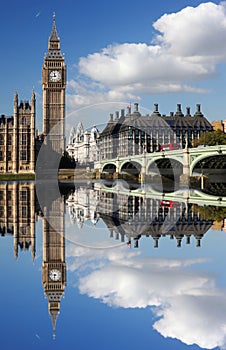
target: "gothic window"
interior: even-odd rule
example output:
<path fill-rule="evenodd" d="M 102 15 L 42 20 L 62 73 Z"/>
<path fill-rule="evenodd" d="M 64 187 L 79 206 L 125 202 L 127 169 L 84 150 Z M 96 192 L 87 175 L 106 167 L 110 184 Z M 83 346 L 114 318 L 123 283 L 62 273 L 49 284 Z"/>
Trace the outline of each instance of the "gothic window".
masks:
<path fill-rule="evenodd" d="M 0 161 L 1 161 L 5 160 L 3 158 L 3 151 L 0 151 Z"/>
<path fill-rule="evenodd" d="M 28 227 L 24 226 L 21 228 L 22 234 L 24 234 L 24 236 L 27 232 L 27 228 Z"/>
<path fill-rule="evenodd" d="M 0 200 L 3 200 L 4 198 L 4 193 L 1 189 L 0 194 Z"/>
<path fill-rule="evenodd" d="M 8 161 L 11 161 L 12 159 L 11 151 L 8 151 L 7 153 L 7 157 Z"/>
<path fill-rule="evenodd" d="M 0 206 L 0 215 L 1 217 L 4 216 L 4 206 Z"/>
<path fill-rule="evenodd" d="M 20 160 L 22 161 L 26 161 L 27 159 L 27 154 L 26 150 L 21 150 L 20 153 Z"/>
<path fill-rule="evenodd" d="M 20 144 L 23 145 L 27 145 L 27 134 L 23 133 L 20 135 Z"/>
<path fill-rule="evenodd" d="M 12 208 L 13 207 L 9 206 L 7 208 L 7 213 L 8 217 L 11 217 L 12 215 Z"/>
<path fill-rule="evenodd" d="M 7 197 L 9 201 L 12 200 L 12 191 L 8 191 L 7 193 Z"/>
<path fill-rule="evenodd" d="M 20 205 L 19 210 L 20 217 L 25 218 L 27 217 L 27 206 L 21 206 Z"/>
<path fill-rule="evenodd" d="M 21 120 L 21 124 L 24 125 L 28 124 L 27 123 L 26 117 L 23 117 Z"/>
<path fill-rule="evenodd" d="M 4 137 L 1 133 L 0 136 L 0 145 L 4 145 Z"/>
<path fill-rule="evenodd" d="M 8 137 L 7 141 L 8 145 L 12 145 L 12 136 L 10 135 L 8 135 Z"/>
<path fill-rule="evenodd" d="M 20 200 L 21 201 L 26 201 L 27 199 L 27 191 L 25 190 L 21 190 L 19 194 L 20 198 L 19 196 Z"/>

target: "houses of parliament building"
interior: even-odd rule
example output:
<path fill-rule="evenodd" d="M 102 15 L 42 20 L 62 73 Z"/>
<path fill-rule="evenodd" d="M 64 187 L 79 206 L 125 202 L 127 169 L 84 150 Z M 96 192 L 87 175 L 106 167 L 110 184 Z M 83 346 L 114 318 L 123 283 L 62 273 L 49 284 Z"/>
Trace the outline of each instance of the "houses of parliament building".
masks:
<path fill-rule="evenodd" d="M 42 69 L 43 112 L 43 128 L 42 133 L 38 134 L 35 123 L 36 115 L 36 100 L 34 91 L 32 91 L 31 101 L 26 100 L 19 102 L 17 91 L 14 96 L 14 111 L 13 116 L 8 117 L 3 114 L 0 118 L 0 173 L 10 173 L 14 174 L 27 173 L 35 173 L 35 165 L 38 153 L 43 141 L 46 142 L 48 134 L 48 142 L 52 149 L 58 153 L 62 154 L 65 148 L 65 99 L 66 77 L 66 67 L 64 57 L 60 49 L 60 40 L 56 29 L 55 14 L 53 20 L 52 31 L 48 43 L 48 51 L 44 57 L 44 63 Z"/>

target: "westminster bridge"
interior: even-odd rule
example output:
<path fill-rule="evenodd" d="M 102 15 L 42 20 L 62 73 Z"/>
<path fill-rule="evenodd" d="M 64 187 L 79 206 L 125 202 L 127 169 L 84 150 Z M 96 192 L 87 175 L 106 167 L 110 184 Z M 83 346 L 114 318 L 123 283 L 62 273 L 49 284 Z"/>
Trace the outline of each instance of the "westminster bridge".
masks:
<path fill-rule="evenodd" d="M 145 152 L 142 154 L 123 157 L 119 157 L 112 159 L 107 159 L 101 160 L 95 164 L 95 169 L 101 174 L 110 174 L 117 178 L 118 176 L 126 174 L 140 176 L 141 182 L 145 182 L 146 176 L 156 175 L 180 177 L 182 175 L 190 177 L 193 176 L 205 175 L 209 177 L 217 175 L 221 177 L 221 182 L 226 170 L 226 145 L 216 145 L 214 146 L 201 146 L 194 148 L 189 148 L 149 153 Z"/>

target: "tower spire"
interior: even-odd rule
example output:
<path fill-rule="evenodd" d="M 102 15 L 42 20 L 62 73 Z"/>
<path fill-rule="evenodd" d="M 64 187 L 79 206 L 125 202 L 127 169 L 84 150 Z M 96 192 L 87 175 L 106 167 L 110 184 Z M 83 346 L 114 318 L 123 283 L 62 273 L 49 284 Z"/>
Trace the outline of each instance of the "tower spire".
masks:
<path fill-rule="evenodd" d="M 56 337 L 56 324 L 57 318 L 59 314 L 59 311 L 55 310 L 52 311 L 51 309 L 50 313 L 52 322 L 53 334 L 53 339 L 57 338 Z"/>
<path fill-rule="evenodd" d="M 53 19 L 52 30 L 49 40 L 51 42 L 59 42 L 60 40 L 60 39 L 57 33 L 56 26 L 56 15 L 54 11 L 53 13 Z"/>

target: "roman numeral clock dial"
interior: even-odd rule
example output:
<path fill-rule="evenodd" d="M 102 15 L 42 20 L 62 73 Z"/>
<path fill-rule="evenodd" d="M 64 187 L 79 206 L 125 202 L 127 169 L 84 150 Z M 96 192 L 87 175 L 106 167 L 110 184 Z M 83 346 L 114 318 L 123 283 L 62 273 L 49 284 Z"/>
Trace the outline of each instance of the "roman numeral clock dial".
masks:
<path fill-rule="evenodd" d="M 52 82 L 57 82 L 61 80 L 61 75 L 59 71 L 55 70 L 54 70 L 50 72 L 49 76 L 49 80 Z"/>
<path fill-rule="evenodd" d="M 60 271 L 56 269 L 52 269 L 49 273 L 49 278 L 53 281 L 57 281 L 59 280 L 61 276 L 61 272 Z"/>

